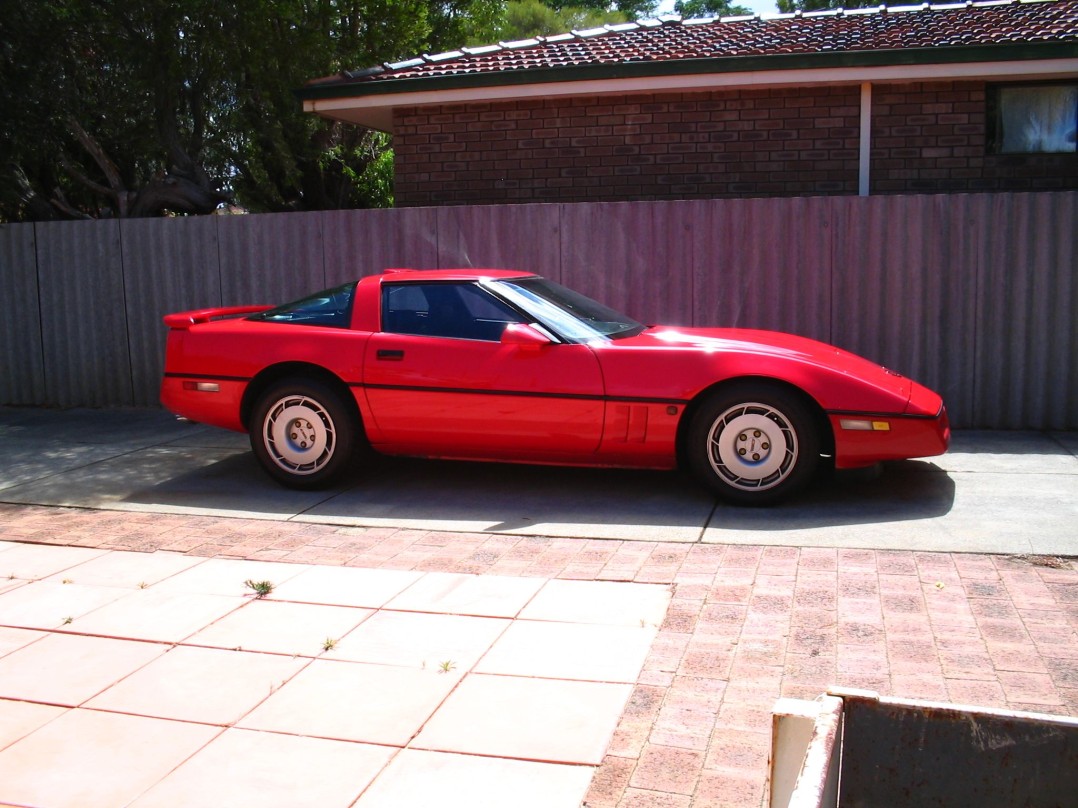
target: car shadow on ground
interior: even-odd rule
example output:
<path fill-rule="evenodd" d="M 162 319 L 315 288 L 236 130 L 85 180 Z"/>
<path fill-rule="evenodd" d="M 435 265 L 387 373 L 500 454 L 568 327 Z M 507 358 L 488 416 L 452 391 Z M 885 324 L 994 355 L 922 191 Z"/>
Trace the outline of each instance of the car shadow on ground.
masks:
<path fill-rule="evenodd" d="M 950 476 L 932 463 L 910 461 L 888 464 L 881 470 L 825 473 L 809 489 L 788 502 L 770 508 L 744 508 L 719 502 L 687 473 L 466 462 L 378 456 L 365 459 L 338 487 L 320 491 L 295 491 L 280 486 L 260 470 L 251 452 L 235 451 L 214 461 L 130 490 L 123 501 L 142 510 L 198 509 L 217 514 L 243 516 L 257 514 L 344 525 L 405 527 L 457 531 L 685 541 L 696 541 L 706 528 L 766 531 L 928 519 L 948 514 L 954 501 L 955 485 Z"/>
<path fill-rule="evenodd" d="M 951 475 L 934 463 L 925 461 L 898 461 L 880 464 L 868 469 L 823 472 L 805 491 L 788 501 L 772 508 L 758 509 L 722 507 L 713 518 L 710 526 L 734 530 L 774 531 L 877 524 L 931 519 L 946 516 L 954 506 L 957 486 Z"/>

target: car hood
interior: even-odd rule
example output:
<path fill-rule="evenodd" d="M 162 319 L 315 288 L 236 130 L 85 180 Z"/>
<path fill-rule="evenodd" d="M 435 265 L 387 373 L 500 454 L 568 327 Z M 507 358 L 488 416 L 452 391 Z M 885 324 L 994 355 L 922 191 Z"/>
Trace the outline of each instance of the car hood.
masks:
<path fill-rule="evenodd" d="M 799 367 L 805 370 L 814 369 L 834 379 L 843 378 L 874 388 L 888 397 L 908 402 L 915 385 L 907 378 L 876 363 L 845 350 L 812 339 L 784 333 L 760 330 L 719 328 L 691 328 L 652 326 L 636 336 L 618 342 L 626 346 L 661 349 L 679 349 L 708 354 L 762 358 L 771 358 L 788 369 Z"/>

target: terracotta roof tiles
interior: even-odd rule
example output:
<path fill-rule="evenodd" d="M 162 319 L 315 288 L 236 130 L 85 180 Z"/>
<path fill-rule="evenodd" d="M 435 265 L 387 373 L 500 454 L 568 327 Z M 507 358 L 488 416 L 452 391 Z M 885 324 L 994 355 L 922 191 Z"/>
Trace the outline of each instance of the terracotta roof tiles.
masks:
<path fill-rule="evenodd" d="M 312 84 L 349 84 L 527 70 L 730 57 L 901 50 L 1023 43 L 1078 43 L 1078 0 L 1007 0 L 995 2 L 908 6 L 685 21 L 676 17 L 613 26 L 419 57 L 318 80 Z"/>

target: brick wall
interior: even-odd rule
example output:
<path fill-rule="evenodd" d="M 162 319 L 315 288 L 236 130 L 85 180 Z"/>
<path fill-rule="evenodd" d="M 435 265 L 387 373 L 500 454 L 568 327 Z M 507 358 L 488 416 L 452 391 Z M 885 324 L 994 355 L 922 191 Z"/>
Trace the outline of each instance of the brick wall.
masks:
<path fill-rule="evenodd" d="M 1053 190 L 1078 189 L 1078 155 L 1002 155 L 989 153 L 987 98 L 990 88 L 983 82 L 937 82 L 875 87 L 873 99 L 871 193 L 901 193 Z"/>
<path fill-rule="evenodd" d="M 394 114 L 397 206 L 429 205 L 835 195 L 857 194 L 860 104 L 859 86 L 844 86 L 652 95 L 569 98 L 397 109 Z M 1078 155 L 994 155 L 987 152 L 986 85 L 982 82 L 936 82 L 875 86 L 873 100 L 871 187 L 872 194 L 1078 189 Z"/>
<path fill-rule="evenodd" d="M 399 109 L 394 114 L 397 206 L 565 201 L 605 201 L 813 195 L 857 193 L 859 90 L 843 87 L 805 90 L 768 90 L 560 99 Z"/>

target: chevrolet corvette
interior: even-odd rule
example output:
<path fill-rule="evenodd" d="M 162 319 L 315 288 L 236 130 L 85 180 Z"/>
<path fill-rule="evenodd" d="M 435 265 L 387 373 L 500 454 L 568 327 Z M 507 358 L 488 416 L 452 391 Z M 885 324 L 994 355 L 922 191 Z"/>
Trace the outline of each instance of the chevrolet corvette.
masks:
<path fill-rule="evenodd" d="M 248 433 L 254 455 L 271 477 L 287 486 L 304 489 L 334 485 L 361 456 L 370 463 L 379 453 L 450 459 L 660 469 L 687 468 L 705 486 L 729 502 L 750 505 L 771 505 L 802 489 L 824 463 L 840 469 L 945 453 L 951 433 L 941 396 L 903 376 L 844 350 L 799 336 L 760 330 L 647 326 L 565 287 L 524 271 L 462 270 L 390 270 L 279 306 L 216 307 L 165 315 L 168 333 L 161 401 L 168 410 L 192 421 Z"/>

